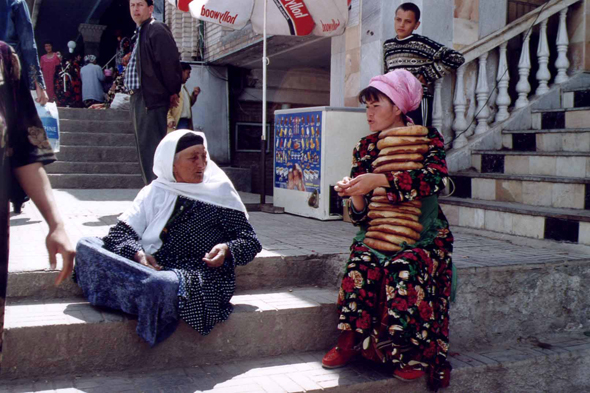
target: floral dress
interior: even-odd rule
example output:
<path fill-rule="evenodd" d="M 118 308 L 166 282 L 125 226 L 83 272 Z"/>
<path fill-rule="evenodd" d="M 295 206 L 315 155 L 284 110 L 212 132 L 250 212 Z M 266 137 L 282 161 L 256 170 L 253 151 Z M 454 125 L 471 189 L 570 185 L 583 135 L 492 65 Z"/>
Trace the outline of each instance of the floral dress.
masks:
<path fill-rule="evenodd" d="M 448 385 L 451 367 L 447 360 L 449 345 L 449 302 L 451 293 L 452 269 L 451 257 L 453 240 L 446 218 L 438 205 L 437 194 L 445 187 L 444 182 L 448 175 L 446 166 L 443 138 L 435 128 L 429 128 L 430 145 L 423 162 L 424 169 L 392 172 L 386 174 L 390 186 L 386 190 L 389 201 L 393 204 L 414 200 L 422 200 L 422 212 L 420 223 L 424 226 L 419 242 L 396 253 L 385 253 L 372 249 L 363 243 L 368 224 L 367 209 L 358 213 L 351 207 L 351 219 L 360 229 L 351 246 L 351 252 L 339 292 L 338 307 L 340 314 L 338 329 L 345 331 L 353 330 L 362 336 L 362 353 L 365 358 L 384 363 L 389 363 L 398 368 L 407 367 L 427 371 L 429 387 L 435 390 Z M 377 145 L 379 132 L 362 138 L 353 151 L 352 178 L 372 171 L 372 162 L 379 156 Z M 365 196 L 367 206 L 372 193 Z"/>
<path fill-rule="evenodd" d="M 57 67 L 54 79 L 54 83 L 56 99 L 56 102 L 59 107 L 73 107 L 75 108 L 82 107 L 82 84 L 80 76 L 80 64 L 75 60 L 65 60 Z"/>

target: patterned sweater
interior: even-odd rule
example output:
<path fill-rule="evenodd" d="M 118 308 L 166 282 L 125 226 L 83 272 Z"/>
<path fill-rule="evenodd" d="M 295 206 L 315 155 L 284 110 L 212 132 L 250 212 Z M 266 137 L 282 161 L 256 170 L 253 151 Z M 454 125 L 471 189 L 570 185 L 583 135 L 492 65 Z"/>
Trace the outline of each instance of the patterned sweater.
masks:
<path fill-rule="evenodd" d="M 442 45 L 426 37 L 416 34 L 414 34 L 404 39 L 393 38 L 385 41 L 383 45 L 384 57 L 384 72 L 388 72 L 400 68 L 406 69 L 417 77 L 422 75 L 428 84 L 429 84 L 442 77 L 447 73 L 461 66 L 465 60 L 463 56 L 458 52 Z"/>

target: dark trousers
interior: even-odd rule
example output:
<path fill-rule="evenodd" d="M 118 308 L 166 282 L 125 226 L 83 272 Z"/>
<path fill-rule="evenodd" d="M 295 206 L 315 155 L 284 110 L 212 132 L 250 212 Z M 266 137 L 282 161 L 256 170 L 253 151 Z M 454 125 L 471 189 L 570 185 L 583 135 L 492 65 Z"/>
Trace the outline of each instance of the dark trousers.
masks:
<path fill-rule="evenodd" d="M 144 182 L 146 185 L 156 178 L 153 172 L 153 162 L 156 149 L 160 141 L 166 136 L 167 128 L 167 114 L 169 107 L 167 106 L 150 109 L 147 108 L 140 88 L 132 93 L 130 101 L 131 114 L 133 122 L 140 165 Z"/>
<path fill-rule="evenodd" d="M 407 113 L 406 115 L 412 119 L 416 125 L 432 126 L 432 105 L 433 97 L 424 97 L 421 102 L 420 106 L 415 110 Z"/>

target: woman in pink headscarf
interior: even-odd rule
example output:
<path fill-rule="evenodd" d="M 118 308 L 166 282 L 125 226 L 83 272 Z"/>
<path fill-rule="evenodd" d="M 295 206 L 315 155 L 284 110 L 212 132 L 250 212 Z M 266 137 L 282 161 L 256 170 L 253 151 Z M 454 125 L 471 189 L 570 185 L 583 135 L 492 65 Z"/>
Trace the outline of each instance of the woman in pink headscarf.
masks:
<path fill-rule="evenodd" d="M 335 189 L 342 197 L 350 197 L 350 217 L 360 229 L 351 246 L 351 255 L 347 263 L 338 298 L 339 320 L 338 328 L 341 332 L 337 346 L 324 355 L 323 366 L 327 368 L 341 367 L 359 356 L 381 363 L 390 364 L 395 377 L 404 380 L 413 380 L 427 374 L 429 387 L 434 390 L 449 385 L 451 367 L 447 360 L 449 345 L 449 303 L 451 295 L 453 271 L 451 258 L 453 239 L 446 219 L 438 204 L 437 194 L 444 188 L 448 173 L 446 165 L 443 138 L 435 128 L 405 127 L 414 125 L 406 113 L 419 107 L 422 96 L 422 85 L 410 72 L 401 69 L 372 78 L 368 87 L 360 92 L 359 101 L 366 105 L 367 120 L 372 133 L 360 140 L 353 151 L 351 176 L 339 181 Z M 421 136 L 414 140 L 422 143 L 403 147 L 402 152 L 416 150 L 423 154 L 420 169 L 386 170 L 378 160 L 381 151 L 399 139 L 382 137 L 392 134 L 392 128 L 401 135 L 414 132 Z M 402 228 L 401 234 L 414 237 L 411 242 L 402 242 L 394 247 L 371 238 L 377 227 L 396 232 L 404 224 L 414 229 Z M 420 206 L 419 210 L 408 208 L 414 215 L 399 210 L 403 206 Z M 381 158 L 389 154 L 389 150 L 381 152 Z M 389 237 L 386 232 L 381 238 L 388 241 Z"/>

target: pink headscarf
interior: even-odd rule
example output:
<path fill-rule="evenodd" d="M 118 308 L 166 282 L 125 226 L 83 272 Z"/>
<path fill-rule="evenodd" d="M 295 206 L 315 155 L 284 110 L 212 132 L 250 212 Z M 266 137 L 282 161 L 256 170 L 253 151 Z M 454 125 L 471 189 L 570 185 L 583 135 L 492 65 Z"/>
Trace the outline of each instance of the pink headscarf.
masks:
<path fill-rule="evenodd" d="M 370 81 L 369 86 L 374 87 L 391 99 L 396 106 L 405 114 L 418 108 L 422 99 L 423 93 L 422 83 L 408 71 L 403 69 L 397 69 L 386 74 L 373 77 Z"/>

